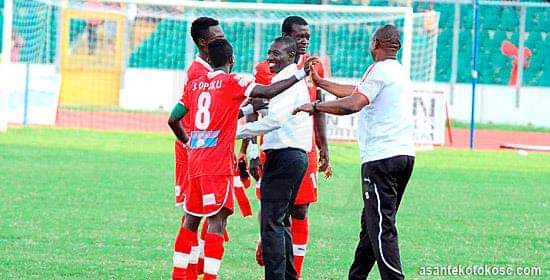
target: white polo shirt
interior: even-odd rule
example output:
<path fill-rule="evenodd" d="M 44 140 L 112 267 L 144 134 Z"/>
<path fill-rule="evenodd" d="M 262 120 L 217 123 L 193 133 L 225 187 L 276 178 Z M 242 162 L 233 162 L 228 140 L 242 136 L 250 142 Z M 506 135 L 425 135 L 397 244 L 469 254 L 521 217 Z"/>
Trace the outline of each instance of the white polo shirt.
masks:
<path fill-rule="evenodd" d="M 387 158 L 399 155 L 415 156 L 414 137 L 414 128 L 412 110 L 412 92 L 410 80 L 404 68 L 397 60 L 388 59 L 373 64 L 368 68 L 354 92 L 365 95 L 369 100 L 369 104 L 360 111 L 359 117 L 358 140 L 361 159 L 363 163 Z"/>
<path fill-rule="evenodd" d="M 313 123 L 312 118 L 309 114 L 302 112 L 292 116 L 293 109 L 310 102 L 308 90 L 304 78 L 280 94 L 270 100 L 269 105 L 268 112 L 266 116 L 257 121 L 240 126 L 237 130 L 237 138 L 247 138 L 260 135 L 264 135 L 262 149 L 265 150 L 271 149 L 296 148 L 309 152 L 312 148 L 312 143 Z M 295 74 L 298 70 L 296 64 L 290 64 L 273 77 L 272 83 L 289 78 Z"/>

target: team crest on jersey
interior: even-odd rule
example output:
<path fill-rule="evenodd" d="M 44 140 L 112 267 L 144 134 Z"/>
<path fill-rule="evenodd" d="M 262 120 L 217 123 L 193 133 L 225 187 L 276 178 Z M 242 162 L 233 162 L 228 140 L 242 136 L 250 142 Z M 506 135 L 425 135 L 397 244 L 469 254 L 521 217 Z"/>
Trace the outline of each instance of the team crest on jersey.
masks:
<path fill-rule="evenodd" d="M 217 146 L 220 131 L 192 131 L 191 136 L 190 145 L 191 149 L 205 148 L 209 148 Z"/>

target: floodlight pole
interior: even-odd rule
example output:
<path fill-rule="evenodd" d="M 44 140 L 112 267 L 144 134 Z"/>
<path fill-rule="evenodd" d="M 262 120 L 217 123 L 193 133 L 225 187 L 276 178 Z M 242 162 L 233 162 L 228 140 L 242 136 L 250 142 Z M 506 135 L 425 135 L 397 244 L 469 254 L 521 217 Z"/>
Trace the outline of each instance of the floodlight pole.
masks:
<path fill-rule="evenodd" d="M 474 8 L 473 10 L 474 22 L 474 31 L 473 52 L 473 57 L 471 79 L 472 84 L 471 105 L 470 128 L 470 135 L 469 148 L 474 149 L 475 122 L 475 107 L 476 91 L 476 87 L 478 76 L 478 69 L 477 65 L 478 53 L 478 35 L 480 27 L 480 23 L 479 0 L 473 0 L 473 4 Z"/>

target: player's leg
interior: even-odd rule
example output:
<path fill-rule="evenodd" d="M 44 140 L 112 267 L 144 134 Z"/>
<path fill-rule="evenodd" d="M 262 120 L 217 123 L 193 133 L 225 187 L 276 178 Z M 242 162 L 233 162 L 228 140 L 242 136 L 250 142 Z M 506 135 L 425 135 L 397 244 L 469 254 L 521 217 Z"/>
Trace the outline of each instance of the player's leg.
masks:
<path fill-rule="evenodd" d="M 314 150 L 308 153 L 308 164 L 306 173 L 300 185 L 293 205 L 290 212 L 291 216 L 291 229 L 293 246 L 295 267 L 299 277 L 302 275 L 302 269 L 306 253 L 307 246 L 309 238 L 309 226 L 308 213 L 309 205 L 317 201 L 317 172 L 318 168 L 317 159 L 317 152 Z"/>
<path fill-rule="evenodd" d="M 223 209 L 215 215 L 208 218 L 208 231 L 205 237 L 204 258 L 204 280 L 216 279 L 222 262 L 224 251 L 224 243 L 225 241 L 224 234 L 226 227 L 228 217 L 232 212 L 225 208 L 221 208 Z"/>
<path fill-rule="evenodd" d="M 206 235 L 208 231 L 208 219 L 205 219 L 201 227 L 201 230 L 198 242 L 199 252 L 199 256 L 198 261 L 196 266 L 197 272 L 199 275 L 204 273 L 204 247 Z"/>
<path fill-rule="evenodd" d="M 227 217 L 232 214 L 234 209 L 233 192 L 233 176 L 202 176 L 201 182 L 203 209 L 203 214 L 208 217 L 208 229 L 204 239 L 204 280 L 216 279 L 220 268 L 224 252 L 224 245 L 225 241 L 224 234 L 226 230 Z"/>
<path fill-rule="evenodd" d="M 200 219 L 199 222 L 193 222 L 193 231 L 192 229 L 193 237 L 193 241 L 190 255 L 186 274 L 187 280 L 195 280 L 197 279 L 198 271 L 198 262 L 201 251 L 198 241 L 197 234 L 200 222 Z"/>
<path fill-rule="evenodd" d="M 302 273 L 302 269 L 307 247 L 309 234 L 309 224 L 307 215 L 309 206 L 309 204 L 304 204 L 300 205 L 293 205 L 290 210 L 291 220 L 291 231 L 293 247 L 294 261 L 295 266 L 298 276 L 301 277 Z"/>
<path fill-rule="evenodd" d="M 196 268 L 198 274 L 204 274 L 204 249 L 205 239 L 208 232 L 209 224 L 208 219 L 205 219 L 202 225 L 202 227 L 198 245 L 199 251 L 198 259 L 196 265 L 195 264 Z M 227 242 L 229 241 L 229 234 L 227 230 L 225 230 L 224 235 L 224 241 Z"/>
<path fill-rule="evenodd" d="M 263 254 L 263 249 L 261 241 L 261 234 L 260 234 L 257 242 L 255 255 L 257 264 L 261 266 L 265 266 Z M 260 227 L 260 233 L 261 231 L 261 201 L 260 204 L 260 209 L 258 215 L 258 220 Z"/>
<path fill-rule="evenodd" d="M 403 165 L 400 161 L 400 157 L 392 157 L 394 158 L 385 159 L 368 163 L 363 165 L 363 184 L 365 208 L 365 221 L 367 225 L 367 230 L 376 259 L 382 280 L 391 279 L 405 279 L 401 267 L 397 229 L 395 225 L 396 210 L 398 198 L 398 194 L 396 189 L 397 181 L 393 171 L 400 168 L 398 166 Z"/>
<path fill-rule="evenodd" d="M 363 208 L 361 219 L 361 229 L 359 237 L 359 242 L 356 248 L 354 260 L 349 270 L 348 277 L 349 280 L 365 280 L 373 267 L 376 260 L 372 246 L 372 244 L 368 234 L 365 209 Z M 365 199 L 364 195 L 362 199 Z"/>
<path fill-rule="evenodd" d="M 265 152 L 262 151 L 259 156 L 260 163 L 259 167 L 260 169 L 258 173 L 258 179 L 256 183 L 255 191 L 256 197 L 260 205 L 260 209 L 258 213 L 258 221 L 260 226 L 261 224 L 261 179 L 263 172 L 263 167 L 265 166 L 266 160 L 266 156 Z M 262 248 L 261 238 L 261 234 L 260 235 L 257 243 L 256 250 L 256 260 L 259 266 L 264 266 L 263 247 Z M 261 233 L 261 228 L 260 227 L 260 231 Z"/>
<path fill-rule="evenodd" d="M 175 201 L 176 207 L 182 207 L 184 203 L 186 194 L 188 193 L 189 182 L 187 176 L 187 152 L 183 146 L 177 140 L 175 143 L 175 183 L 176 181 L 175 190 Z M 174 249 L 174 260 L 180 259 L 177 256 L 182 254 L 181 248 L 186 246 L 182 243 L 185 242 L 185 231 L 183 225 L 184 225 L 185 215 L 182 215 L 181 219 L 181 223 L 175 240 Z M 183 268 L 177 267 L 175 263 L 174 264 L 172 274 L 175 279 L 184 277 L 184 272 Z"/>
<path fill-rule="evenodd" d="M 174 270 L 172 275 L 172 279 L 183 280 L 192 279 L 193 272 L 189 273 L 188 268 L 190 261 L 195 258 L 198 253 L 197 242 L 197 229 L 200 223 L 201 218 L 190 214 L 186 214 L 183 220 L 181 229 L 176 241 L 176 246 L 173 260 L 174 266 Z"/>

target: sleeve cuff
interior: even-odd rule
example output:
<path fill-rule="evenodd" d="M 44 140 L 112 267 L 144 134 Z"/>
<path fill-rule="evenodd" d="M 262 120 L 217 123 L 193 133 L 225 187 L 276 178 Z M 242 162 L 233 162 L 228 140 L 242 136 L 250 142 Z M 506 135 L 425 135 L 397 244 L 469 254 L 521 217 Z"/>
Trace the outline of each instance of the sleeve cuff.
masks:
<path fill-rule="evenodd" d="M 244 116 L 254 113 L 254 109 L 252 105 L 250 104 L 247 105 L 241 108 L 242 111 Z"/>
<path fill-rule="evenodd" d="M 249 97 L 253 89 L 257 84 L 255 82 L 251 82 L 247 87 L 244 93 L 245 96 L 248 97 Z"/>
<path fill-rule="evenodd" d="M 357 87 L 353 90 L 352 95 L 358 94 L 356 95 L 359 95 L 363 97 L 367 100 L 368 104 L 370 104 L 370 100 L 369 96 L 365 93 L 361 92 L 358 87 Z"/>

